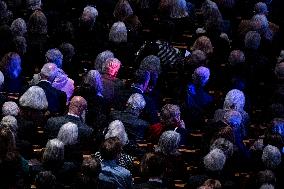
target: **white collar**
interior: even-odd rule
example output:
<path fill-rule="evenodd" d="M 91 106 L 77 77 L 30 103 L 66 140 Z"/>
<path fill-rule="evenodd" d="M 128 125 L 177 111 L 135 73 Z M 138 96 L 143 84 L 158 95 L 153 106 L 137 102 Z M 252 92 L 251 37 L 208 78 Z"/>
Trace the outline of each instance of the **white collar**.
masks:
<path fill-rule="evenodd" d="M 81 117 L 75 114 L 69 113 L 68 114 L 68 115 L 78 118 L 79 118 Z"/>

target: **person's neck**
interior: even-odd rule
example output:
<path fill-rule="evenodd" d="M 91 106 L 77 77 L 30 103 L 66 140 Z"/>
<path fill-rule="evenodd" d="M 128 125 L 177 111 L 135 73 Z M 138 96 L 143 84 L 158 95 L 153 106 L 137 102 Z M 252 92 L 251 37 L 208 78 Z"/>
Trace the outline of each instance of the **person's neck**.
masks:
<path fill-rule="evenodd" d="M 69 110 L 68 113 L 68 115 L 75 116 L 73 117 L 78 117 L 79 119 L 80 116 L 81 115 L 76 112 L 71 110 Z"/>

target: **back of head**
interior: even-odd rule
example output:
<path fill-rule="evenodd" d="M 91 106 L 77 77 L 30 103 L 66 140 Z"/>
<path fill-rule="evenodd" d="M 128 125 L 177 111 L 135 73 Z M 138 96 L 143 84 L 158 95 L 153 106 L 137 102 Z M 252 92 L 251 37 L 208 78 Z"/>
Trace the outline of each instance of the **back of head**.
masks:
<path fill-rule="evenodd" d="M 276 181 L 276 178 L 274 173 L 270 170 L 266 170 L 258 172 L 256 180 L 257 184 L 260 185 L 267 183 L 267 184 L 271 184 L 275 185 Z"/>
<path fill-rule="evenodd" d="M 129 98 L 127 102 L 127 107 L 133 110 L 137 110 L 140 111 L 145 107 L 146 103 L 142 95 L 137 93 L 133 94 L 132 94 Z"/>
<path fill-rule="evenodd" d="M 65 144 L 63 145 L 72 145 L 76 143 L 77 143 L 78 137 L 78 129 L 77 125 L 71 122 L 68 122 L 61 126 L 61 127 L 58 133 L 57 139 L 58 139 Z"/>
<path fill-rule="evenodd" d="M 245 46 L 248 49 L 256 50 L 258 49 L 260 45 L 261 37 L 259 33 L 255 31 L 249 31 L 245 36 L 245 42 L 244 40 Z"/>
<path fill-rule="evenodd" d="M 120 141 L 122 146 L 126 145 L 128 142 L 128 136 L 125 130 L 125 128 L 122 122 L 118 120 L 114 120 L 116 121 L 113 121 L 109 124 L 107 132 L 105 135 L 105 139 L 113 137 L 115 137 L 119 138 Z"/>
<path fill-rule="evenodd" d="M 14 134 L 12 132 L 9 128 L 5 127 L 0 127 L 0 159 L 4 158 L 7 154 L 9 152 L 15 151 L 16 147 L 16 143 Z"/>
<path fill-rule="evenodd" d="M 98 15 L 98 12 L 96 8 L 92 6 L 86 6 L 84 9 L 80 18 L 80 26 L 83 27 L 84 27 L 89 30 L 93 30 L 92 29 L 95 23 L 96 19 Z"/>
<path fill-rule="evenodd" d="M 220 171 L 222 170 L 224 166 L 226 161 L 226 157 L 222 150 L 218 149 L 213 149 L 215 150 L 212 150 L 204 157 L 203 162 L 206 169 L 210 171 Z"/>
<path fill-rule="evenodd" d="M 3 73 L 6 77 L 14 79 L 19 77 L 21 73 L 22 70 L 21 65 L 21 60 L 20 56 L 16 53 L 12 52 L 8 52 L 10 53 L 5 54 L 2 59 L 0 63 L 0 68 Z"/>
<path fill-rule="evenodd" d="M 200 50 L 204 52 L 207 56 L 213 53 L 213 47 L 211 41 L 208 37 L 204 36 L 199 36 L 201 37 L 197 38 L 192 47 L 192 50 Z"/>
<path fill-rule="evenodd" d="M 170 125 L 170 126 L 175 124 L 177 119 L 180 117 L 180 112 L 181 114 L 179 106 L 172 104 L 167 104 L 162 107 L 160 118 L 161 116 L 161 122 L 163 122 L 165 124 Z"/>
<path fill-rule="evenodd" d="M 104 63 L 102 67 L 103 73 L 105 73 L 111 76 L 112 77 L 116 77 L 121 66 L 121 62 L 116 58 L 108 58 Z"/>
<path fill-rule="evenodd" d="M 125 18 L 131 15 L 133 15 L 133 11 L 128 1 L 129 0 L 119 0 L 116 5 L 114 10 L 113 14 L 116 19 L 120 21 L 124 21 Z"/>
<path fill-rule="evenodd" d="M 48 30 L 47 23 L 47 19 L 43 12 L 39 10 L 37 10 L 30 16 L 28 24 L 28 29 L 29 33 L 34 34 L 38 34 L 42 35 L 43 34 L 47 34 Z"/>
<path fill-rule="evenodd" d="M 228 61 L 231 66 L 236 66 L 242 64 L 246 63 L 245 62 L 245 57 L 244 53 L 240 50 L 235 50 L 231 51 L 231 52 L 229 56 Z"/>
<path fill-rule="evenodd" d="M 202 51 L 197 49 L 198 50 L 194 50 L 191 55 L 190 58 L 190 63 L 194 65 L 195 66 L 199 67 L 200 66 L 205 66 L 207 63 L 207 58 L 206 54 Z"/>
<path fill-rule="evenodd" d="M 226 95 L 223 106 L 223 109 L 228 110 L 244 111 L 243 110 L 243 109 L 245 105 L 245 96 L 243 92 L 237 89 L 231 89 Z"/>
<path fill-rule="evenodd" d="M 44 91 L 43 89 L 37 86 L 32 86 L 20 97 L 19 102 L 20 106 L 23 107 L 32 109 L 37 110 L 46 110 L 48 106 L 48 102 Z"/>
<path fill-rule="evenodd" d="M 114 58 L 114 54 L 111 51 L 107 50 L 105 51 L 104 51 L 98 54 L 95 60 L 94 67 L 94 68 L 100 72 L 104 71 L 103 70 L 103 65 L 108 58 Z"/>
<path fill-rule="evenodd" d="M 101 155 L 104 160 L 115 160 L 121 152 L 122 148 L 121 142 L 120 142 L 119 138 L 115 137 L 111 137 L 106 139 L 105 140 L 102 144 L 100 150 Z"/>
<path fill-rule="evenodd" d="M 55 189 L 56 187 L 56 178 L 52 173 L 51 171 L 43 171 L 39 173 L 38 173 L 35 180 L 35 184 L 37 189 Z"/>
<path fill-rule="evenodd" d="M 240 113 L 238 111 L 232 110 L 227 111 L 224 115 L 224 118 L 223 119 L 225 123 L 226 123 L 234 129 L 239 129 L 241 125 L 242 121 L 242 117 Z"/>
<path fill-rule="evenodd" d="M 170 131 L 167 131 L 163 132 L 159 139 L 159 141 L 157 146 L 155 150 L 155 151 L 163 154 L 166 155 L 176 154 L 177 152 L 177 148 L 179 147 L 180 139 L 180 134 L 174 131 L 168 130 Z"/>
<path fill-rule="evenodd" d="M 8 115 L 8 116 L 3 117 L 0 124 L 2 126 L 0 127 L 5 127 L 10 129 L 13 133 L 15 136 L 17 133 L 18 126 L 17 121 L 17 119 L 13 116 Z"/>
<path fill-rule="evenodd" d="M 62 68 L 63 56 L 61 52 L 56 48 L 54 49 L 50 49 L 46 52 L 45 56 L 46 60 L 46 63 L 52 63 L 57 64 L 55 65 L 59 68 Z"/>
<path fill-rule="evenodd" d="M 16 117 L 18 114 L 20 110 L 19 109 L 18 105 L 16 103 L 12 101 L 7 101 L 9 102 L 5 102 L 2 107 L 2 115 L 5 116 L 9 115 L 14 116 Z"/>
<path fill-rule="evenodd" d="M 265 184 L 261 185 L 262 186 L 258 189 L 274 189 L 274 185 L 270 184 Z"/>
<path fill-rule="evenodd" d="M 208 81 L 210 76 L 210 70 L 207 68 L 202 66 L 200 67 L 199 67 L 195 69 L 193 74 L 192 77 L 194 83 L 200 86 L 204 86 Z"/>
<path fill-rule="evenodd" d="M 4 76 L 2 72 L 0 70 L 0 91 L 1 89 L 1 88 L 4 83 Z"/>
<path fill-rule="evenodd" d="M 158 73 L 158 75 L 161 71 L 160 58 L 154 55 L 150 55 L 148 56 L 147 56 L 141 61 L 139 69 L 144 70 L 146 70 L 150 72 L 151 73 Z"/>
<path fill-rule="evenodd" d="M 14 36 L 24 36 L 26 34 L 27 30 L 27 28 L 25 20 L 22 19 L 22 18 L 18 18 L 14 20 L 11 25 L 11 29 L 13 33 Z"/>
<path fill-rule="evenodd" d="M 75 49 L 73 45 L 69 43 L 65 43 L 65 42 L 61 44 L 59 50 L 60 48 L 60 53 L 61 51 L 64 59 L 64 61 L 69 62 L 70 62 L 75 54 Z"/>
<path fill-rule="evenodd" d="M 162 176 L 165 170 L 165 161 L 162 156 L 156 153 L 146 153 L 143 157 L 141 161 L 141 166 L 140 168 L 143 176 L 147 176 L 145 177 L 147 178 L 156 177 L 154 178 L 160 177 Z"/>
<path fill-rule="evenodd" d="M 279 165 L 281 162 L 281 154 L 280 150 L 276 147 L 271 145 L 267 145 L 263 150 L 262 157 L 262 161 L 264 164 L 266 168 L 271 169 L 276 169 Z"/>
<path fill-rule="evenodd" d="M 219 138 L 217 139 L 216 139 L 210 147 L 210 150 L 217 149 L 219 149 L 223 151 L 226 156 L 226 158 L 228 158 L 232 156 L 234 151 L 234 147 L 232 143 L 228 140 L 227 140 L 224 138 Z"/>
<path fill-rule="evenodd" d="M 55 161 L 60 162 L 64 160 L 64 143 L 57 139 L 52 139 L 47 142 L 45 150 L 43 154 L 43 162 Z"/>
<path fill-rule="evenodd" d="M 44 64 L 41 70 L 40 74 L 41 78 L 47 80 L 51 82 L 53 82 L 53 81 L 57 75 L 58 73 L 58 69 L 56 64 L 52 63 L 48 63 Z"/>
<path fill-rule="evenodd" d="M 127 29 L 124 23 L 122 22 L 115 22 L 110 29 L 109 36 L 109 41 L 116 43 L 127 42 Z"/>
<path fill-rule="evenodd" d="M 103 86 L 101 76 L 99 72 L 100 71 L 94 70 L 90 70 L 84 78 L 84 84 L 88 85 L 94 89 L 97 93 L 98 95 L 98 93 L 102 94 L 103 90 Z"/>
<path fill-rule="evenodd" d="M 149 82 L 150 78 L 150 72 L 146 70 L 142 70 L 140 69 L 135 72 L 134 80 L 134 84 L 144 85 L 145 84 Z"/>
<path fill-rule="evenodd" d="M 71 100 L 69 106 L 69 113 L 72 113 L 76 115 L 81 116 L 81 115 L 87 108 L 87 102 L 83 97 L 79 96 L 74 96 Z"/>
<path fill-rule="evenodd" d="M 42 4 L 41 0 L 27 0 L 26 3 L 27 9 L 30 10 L 34 11 L 35 10 L 41 9 Z"/>
<path fill-rule="evenodd" d="M 262 14 L 267 15 L 268 13 L 269 12 L 266 4 L 262 2 L 259 2 L 255 4 L 254 9 L 254 13 L 257 14 Z"/>

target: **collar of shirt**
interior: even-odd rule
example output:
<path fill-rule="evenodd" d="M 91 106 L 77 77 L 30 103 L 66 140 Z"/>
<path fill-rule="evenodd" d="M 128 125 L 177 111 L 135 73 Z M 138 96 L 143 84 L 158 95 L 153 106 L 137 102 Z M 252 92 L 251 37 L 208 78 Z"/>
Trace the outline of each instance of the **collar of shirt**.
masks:
<path fill-rule="evenodd" d="M 51 84 L 51 82 L 47 80 L 41 80 L 42 82 L 46 82 Z"/>
<path fill-rule="evenodd" d="M 136 86 L 133 84 L 132 83 L 131 87 L 136 89 L 140 90 L 143 95 L 144 91 L 140 88 Z"/>
<path fill-rule="evenodd" d="M 78 118 L 80 118 L 80 116 L 70 113 L 68 113 L 68 115 Z"/>

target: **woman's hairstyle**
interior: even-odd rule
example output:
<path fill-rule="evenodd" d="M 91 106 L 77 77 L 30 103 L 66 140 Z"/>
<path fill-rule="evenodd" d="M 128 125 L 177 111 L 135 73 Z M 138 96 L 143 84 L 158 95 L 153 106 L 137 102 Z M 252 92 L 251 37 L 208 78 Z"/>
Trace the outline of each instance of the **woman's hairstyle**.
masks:
<path fill-rule="evenodd" d="M 101 72 L 103 71 L 102 69 L 103 65 L 109 57 L 110 58 L 114 58 L 114 54 L 111 51 L 107 50 L 105 51 L 104 51 L 98 54 L 95 60 L 94 65 L 95 70 L 99 70 L 97 71 Z"/>
<path fill-rule="evenodd" d="M 86 84 L 92 87 L 93 88 L 94 88 L 97 93 L 98 94 L 102 94 L 103 92 L 103 88 L 102 79 L 100 74 L 99 71 L 95 70 L 90 70 L 84 78 L 84 84 Z"/>
<path fill-rule="evenodd" d="M 14 117 L 18 116 L 20 110 L 17 104 L 18 103 L 16 103 L 12 101 L 7 101 L 9 102 L 5 102 L 2 107 L 2 116 L 8 116 L 6 115 L 16 116 Z"/>
<path fill-rule="evenodd" d="M 120 21 L 124 21 L 125 18 L 129 16 L 133 15 L 133 11 L 128 1 L 129 0 L 119 0 L 116 5 L 114 10 L 113 14 L 116 19 Z"/>
<path fill-rule="evenodd" d="M 274 189 L 275 188 L 274 185 L 270 184 L 265 184 L 261 185 L 262 186 L 258 189 Z"/>
<path fill-rule="evenodd" d="M 213 53 L 213 47 L 211 42 L 209 38 L 205 36 L 200 36 L 202 37 L 197 38 L 192 47 L 193 52 L 195 50 L 200 50 L 206 53 L 207 56 Z"/>
<path fill-rule="evenodd" d="M 227 140 L 224 138 L 220 138 L 216 139 L 212 144 L 211 143 L 210 150 L 216 149 L 219 149 L 223 151 L 226 156 L 226 158 L 228 158 L 232 156 L 234 151 L 234 148 L 233 143 L 232 143 L 228 140 Z"/>
<path fill-rule="evenodd" d="M 63 56 L 61 52 L 56 48 L 52 49 L 50 49 L 46 52 L 45 56 L 46 60 L 46 63 L 52 63 L 56 64 L 58 68 L 62 68 Z"/>
<path fill-rule="evenodd" d="M 119 138 L 117 137 L 109 137 L 111 138 L 106 138 L 104 142 L 103 142 L 101 146 L 100 151 L 102 158 L 102 159 L 107 160 L 112 160 L 116 159 L 121 152 L 122 150 L 122 146 Z"/>
<path fill-rule="evenodd" d="M 245 96 L 243 92 L 237 89 L 231 89 L 226 95 L 223 106 L 223 109 L 228 110 L 244 111 L 243 110 L 243 109 L 245 105 Z"/>
<path fill-rule="evenodd" d="M 112 26 L 109 33 L 109 41 L 117 43 L 126 42 L 127 42 L 127 29 L 124 23 L 119 21 L 120 22 L 115 22 Z"/>
<path fill-rule="evenodd" d="M 19 100 L 19 104 L 21 107 L 25 107 L 37 110 L 46 110 L 48 106 L 48 102 L 44 91 L 43 89 L 37 86 L 32 86 L 21 96 Z"/>
<path fill-rule="evenodd" d="M 64 159 L 64 143 L 57 139 L 52 139 L 47 142 L 45 150 L 43 154 L 43 162 L 54 161 L 63 161 Z"/>
<path fill-rule="evenodd" d="M 36 10 L 30 17 L 28 23 L 28 29 L 29 33 L 34 34 L 47 34 L 48 32 L 47 19 L 43 12 L 39 10 Z"/>
<path fill-rule="evenodd" d="M 210 70 L 208 68 L 201 66 L 195 69 L 193 75 L 192 73 L 192 78 L 195 84 L 202 86 L 203 86 L 208 82 L 210 75 Z"/>
<path fill-rule="evenodd" d="M 189 15 L 188 12 L 187 4 L 186 0 L 174 0 L 176 1 L 172 1 L 170 9 L 170 17 L 173 18 L 183 18 L 188 16 Z"/>
<path fill-rule="evenodd" d="M 221 171 L 223 168 L 225 164 L 226 160 L 226 156 L 222 150 L 218 149 L 213 149 L 204 157 L 203 162 L 206 169 L 210 171 Z"/>
<path fill-rule="evenodd" d="M 14 36 L 24 36 L 26 34 L 27 30 L 27 26 L 25 20 L 21 18 L 18 18 L 14 20 L 11 25 L 11 30 Z"/>
<path fill-rule="evenodd" d="M 159 139 L 158 144 L 155 150 L 157 152 L 161 153 L 165 155 L 174 154 L 178 152 L 177 149 L 179 147 L 180 139 L 180 134 L 174 131 L 168 130 L 170 131 L 167 131 L 163 132 Z"/>
<path fill-rule="evenodd" d="M 222 187 L 222 186 L 219 180 L 209 179 L 207 180 L 203 183 L 203 186 L 207 186 L 211 189 L 221 189 Z"/>
<path fill-rule="evenodd" d="M 250 31 L 246 33 L 244 41 L 245 45 L 245 47 L 249 49 L 256 50 L 259 48 L 261 39 L 261 36 L 258 32 L 254 31 Z"/>
<path fill-rule="evenodd" d="M 138 93 L 134 93 L 136 94 L 132 94 L 129 98 L 127 102 L 127 107 L 128 107 L 134 110 L 138 110 L 140 111 L 145 107 L 146 103 L 145 99 L 144 99 L 143 95 L 142 95 Z"/>
<path fill-rule="evenodd" d="M 17 119 L 13 116 L 8 115 L 8 116 L 3 117 L 0 124 L 2 126 L 0 127 L 5 127 L 10 129 L 13 133 L 15 136 L 17 133 L 18 126 L 17 121 Z"/>
<path fill-rule="evenodd" d="M 42 4 L 41 0 L 27 0 L 26 3 L 26 5 L 29 10 L 34 10 L 32 11 L 39 9 L 41 9 Z"/>
<path fill-rule="evenodd" d="M 2 59 L 0 63 L 0 69 L 6 77 L 14 79 L 19 77 L 21 73 L 22 70 L 21 65 L 21 59 L 19 55 L 17 53 L 13 52 L 8 52 L 10 53 L 5 54 Z"/>
<path fill-rule="evenodd" d="M 77 125 L 71 122 L 68 122 L 61 126 L 61 127 L 58 133 L 57 138 L 58 139 L 66 145 L 71 145 L 77 143 L 78 137 L 78 129 Z"/>
<path fill-rule="evenodd" d="M 123 147 L 125 145 L 128 143 L 128 136 L 125 130 L 125 128 L 122 122 L 118 120 L 114 120 L 116 121 L 113 121 L 109 124 L 107 132 L 105 135 L 105 139 L 107 139 L 111 137 L 115 137 L 119 138 L 120 141 Z"/>
<path fill-rule="evenodd" d="M 281 154 L 280 150 L 276 147 L 271 145 L 268 145 L 264 148 L 261 159 L 264 164 L 266 168 L 271 169 L 276 169 L 281 162 Z"/>

